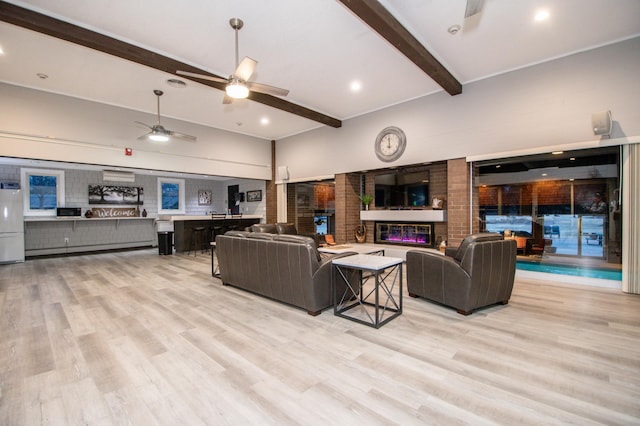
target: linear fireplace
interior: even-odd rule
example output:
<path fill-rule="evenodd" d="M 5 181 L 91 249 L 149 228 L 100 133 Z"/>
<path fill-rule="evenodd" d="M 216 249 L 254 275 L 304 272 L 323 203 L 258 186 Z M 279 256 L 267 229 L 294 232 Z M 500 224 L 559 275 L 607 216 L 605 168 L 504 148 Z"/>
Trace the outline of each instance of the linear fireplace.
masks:
<path fill-rule="evenodd" d="M 374 242 L 379 243 L 394 244 L 424 247 L 434 247 L 433 229 L 434 229 L 433 223 L 394 222 L 375 222 L 375 235 Z"/>

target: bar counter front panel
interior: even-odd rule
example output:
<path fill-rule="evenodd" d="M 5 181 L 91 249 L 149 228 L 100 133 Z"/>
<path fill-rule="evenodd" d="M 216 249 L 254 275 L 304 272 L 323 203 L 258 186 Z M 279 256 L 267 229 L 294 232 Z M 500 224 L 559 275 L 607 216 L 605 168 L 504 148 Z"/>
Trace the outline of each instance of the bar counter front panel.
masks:
<path fill-rule="evenodd" d="M 173 217 L 174 241 L 175 252 L 185 252 L 189 250 L 190 239 L 193 228 L 198 227 L 204 227 L 208 239 L 211 234 L 211 228 L 221 226 L 225 229 L 232 227 L 237 227 L 242 230 L 247 227 L 261 222 L 261 216 L 247 216 L 249 217 L 235 218 L 228 217 L 224 219 L 215 219 L 200 217 L 196 218 L 190 217 Z"/>

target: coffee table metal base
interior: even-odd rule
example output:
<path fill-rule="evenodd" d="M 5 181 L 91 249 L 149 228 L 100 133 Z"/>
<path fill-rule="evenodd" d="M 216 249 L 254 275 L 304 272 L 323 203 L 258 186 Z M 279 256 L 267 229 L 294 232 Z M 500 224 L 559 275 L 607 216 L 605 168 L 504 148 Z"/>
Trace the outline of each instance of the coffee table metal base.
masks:
<path fill-rule="evenodd" d="M 210 242 L 211 252 L 211 264 L 212 276 L 216 278 L 220 278 L 219 268 L 218 268 L 216 260 L 216 242 Z"/>

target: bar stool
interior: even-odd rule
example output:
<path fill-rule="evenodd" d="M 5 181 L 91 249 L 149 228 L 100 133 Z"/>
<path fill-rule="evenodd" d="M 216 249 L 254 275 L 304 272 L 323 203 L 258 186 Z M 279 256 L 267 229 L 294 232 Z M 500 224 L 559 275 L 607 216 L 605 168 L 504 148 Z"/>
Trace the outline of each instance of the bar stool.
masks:
<path fill-rule="evenodd" d="M 231 222 L 226 225 L 226 229 L 229 230 L 240 231 L 244 230 L 244 227 L 241 220 L 242 218 L 242 213 L 235 213 L 231 215 Z"/>
<path fill-rule="evenodd" d="M 190 255 L 191 251 L 194 250 L 194 256 L 198 257 L 197 256 L 197 250 L 199 249 L 203 252 L 208 251 L 208 247 L 205 247 L 205 244 L 208 242 L 206 236 L 206 227 L 193 227 L 191 231 L 189 248 L 188 255 Z"/>
<path fill-rule="evenodd" d="M 226 214 L 217 214 L 213 213 L 212 216 L 212 225 L 210 229 L 210 242 L 214 244 L 216 236 L 222 234 L 226 231 L 225 224 L 225 220 Z"/>

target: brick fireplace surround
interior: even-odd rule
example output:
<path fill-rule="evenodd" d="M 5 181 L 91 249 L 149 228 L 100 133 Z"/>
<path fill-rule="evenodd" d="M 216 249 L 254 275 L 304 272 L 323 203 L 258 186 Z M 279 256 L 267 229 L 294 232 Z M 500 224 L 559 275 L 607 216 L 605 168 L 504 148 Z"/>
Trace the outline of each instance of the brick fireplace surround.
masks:
<path fill-rule="evenodd" d="M 435 222 L 433 235 L 436 240 L 445 239 L 450 246 L 457 246 L 467 234 L 478 231 L 478 222 L 474 221 L 473 228 L 470 232 L 469 203 L 470 174 L 468 162 L 463 158 L 426 165 L 423 169 L 429 169 L 429 191 L 431 196 L 445 197 L 445 208 L 447 212 L 447 222 Z M 361 173 L 337 174 L 335 178 L 336 186 L 335 190 L 336 202 L 336 242 L 341 243 L 350 243 L 355 241 L 354 233 L 355 229 L 360 223 L 360 217 L 361 203 L 359 199 Z M 365 193 L 374 194 L 374 180 L 375 172 L 365 173 Z M 367 228 L 367 243 L 374 243 L 375 221 L 364 221 Z M 477 190 L 474 196 L 474 217 L 478 217 Z"/>
<path fill-rule="evenodd" d="M 473 232 L 478 232 L 479 226 L 477 219 L 473 221 L 473 229 L 470 231 L 469 204 L 470 174 L 469 165 L 464 158 L 460 158 L 426 165 L 423 169 L 428 169 L 430 176 L 430 196 L 445 197 L 444 209 L 447 210 L 447 221 L 434 223 L 433 238 L 447 240 L 448 246 L 457 246 L 465 236 Z M 335 175 L 335 239 L 338 244 L 355 243 L 355 228 L 361 224 L 360 217 L 361 203 L 359 198 L 361 177 L 364 173 L 347 173 Z M 272 195 L 267 197 L 267 222 L 272 223 L 276 221 L 276 191 L 273 181 L 267 183 L 267 194 Z M 365 173 L 365 193 L 374 194 L 374 172 Z M 364 221 L 367 231 L 366 243 L 374 243 L 375 221 Z M 478 218 L 478 193 L 474 190 L 474 218 Z"/>

